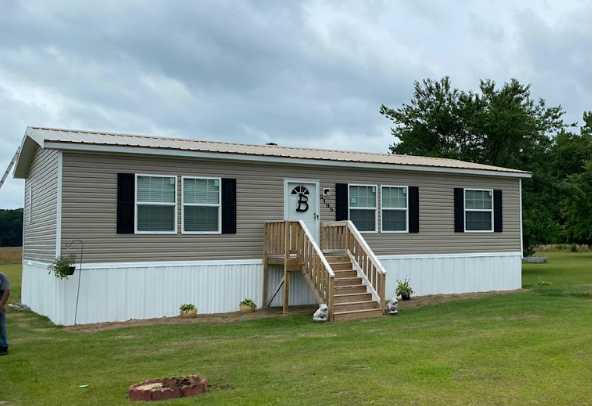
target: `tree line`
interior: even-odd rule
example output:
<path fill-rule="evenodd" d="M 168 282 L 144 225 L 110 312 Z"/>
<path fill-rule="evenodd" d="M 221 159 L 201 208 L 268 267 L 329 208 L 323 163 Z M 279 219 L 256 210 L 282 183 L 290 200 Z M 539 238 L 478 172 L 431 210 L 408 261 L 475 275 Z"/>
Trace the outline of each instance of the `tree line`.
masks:
<path fill-rule="evenodd" d="M 0 209 L 0 247 L 18 247 L 22 246 L 23 222 L 23 208 L 10 210 L 4 209 Z"/>
<path fill-rule="evenodd" d="M 584 111 L 580 130 L 575 123 L 565 123 L 562 106 L 548 107 L 544 99 L 535 100 L 531 98 L 530 85 L 523 85 L 516 78 L 498 88 L 493 80 L 481 80 L 478 92 L 453 89 L 449 76 L 438 80 L 428 79 L 414 83 L 414 94 L 412 100 L 398 108 L 381 107 L 379 112 L 393 122 L 392 133 L 396 141 L 390 148 L 392 153 L 456 159 L 482 164 L 518 169 L 532 172 L 532 178 L 522 180 L 524 249 L 526 255 L 532 254 L 535 246 L 543 244 L 564 243 L 591 244 L 591 174 L 592 168 L 591 111 Z"/>

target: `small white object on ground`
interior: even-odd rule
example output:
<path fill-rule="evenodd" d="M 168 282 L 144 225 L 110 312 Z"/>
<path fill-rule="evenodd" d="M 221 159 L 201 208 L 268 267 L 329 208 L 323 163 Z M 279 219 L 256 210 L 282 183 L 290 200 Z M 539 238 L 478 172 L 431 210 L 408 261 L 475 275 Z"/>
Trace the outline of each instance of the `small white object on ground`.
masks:
<path fill-rule="evenodd" d="M 386 308 L 387 310 L 390 315 L 394 315 L 398 314 L 398 301 L 396 297 L 393 297 L 387 305 Z"/>
<path fill-rule="evenodd" d="M 328 306 L 325 304 L 321 304 L 318 310 L 314 313 L 313 318 L 314 321 L 321 322 L 326 322 L 328 319 Z"/>

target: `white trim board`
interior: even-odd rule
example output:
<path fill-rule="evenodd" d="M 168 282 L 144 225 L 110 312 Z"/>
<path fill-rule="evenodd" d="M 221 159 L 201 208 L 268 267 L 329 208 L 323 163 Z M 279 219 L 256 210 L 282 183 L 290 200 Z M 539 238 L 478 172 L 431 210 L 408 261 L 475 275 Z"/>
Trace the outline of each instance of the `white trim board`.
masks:
<path fill-rule="evenodd" d="M 83 269 L 131 268 L 152 267 L 199 266 L 205 266 L 209 265 L 213 266 L 228 265 L 262 265 L 262 259 L 235 259 L 231 260 L 210 260 L 188 261 L 169 261 L 135 262 L 116 262 L 94 263 L 83 263 Z M 461 258 L 514 256 L 521 257 L 521 252 L 494 252 L 490 253 L 465 253 L 443 254 L 413 254 L 391 255 L 375 255 L 379 261 L 383 260 L 402 259 L 425 259 L 448 258 Z M 24 264 L 43 266 L 49 265 L 49 263 L 31 260 L 23 260 Z"/>
<path fill-rule="evenodd" d="M 418 166 L 395 164 L 387 164 L 344 161 L 337 161 L 296 158 L 275 157 L 255 155 L 242 155 L 226 153 L 174 150 L 165 150 L 137 147 L 70 144 L 59 142 L 48 142 L 42 147 L 52 149 L 75 151 L 102 152 L 183 157 L 214 159 L 222 159 L 234 161 L 248 161 L 291 164 L 314 166 L 330 166 L 374 169 L 450 173 L 498 177 L 529 178 L 533 176 L 529 173 L 501 172 L 484 170 L 440 167 Z"/>
<path fill-rule="evenodd" d="M 56 210 L 56 257 L 59 257 L 61 254 L 61 243 L 62 221 L 62 196 L 63 162 L 63 152 L 58 150 L 57 182 Z"/>
<path fill-rule="evenodd" d="M 81 268 L 92 269 L 129 268 L 156 267 L 196 266 L 210 266 L 233 265 L 262 265 L 262 259 L 238 259 L 236 260 L 211 260 L 189 261 L 164 261 L 142 262 L 116 262 L 94 263 L 83 263 Z M 24 260 L 23 263 L 30 265 L 46 266 L 50 264 L 48 263 L 30 260 Z"/>
<path fill-rule="evenodd" d="M 465 258 L 488 257 L 499 257 L 522 256 L 521 252 L 494 252 L 490 253 L 466 253 L 444 254 L 413 254 L 391 255 L 377 255 L 378 260 L 406 259 L 426 259 L 449 258 Z"/>
<path fill-rule="evenodd" d="M 521 255 L 522 258 L 524 256 L 523 249 L 523 216 L 522 211 L 523 213 L 522 204 L 522 181 L 523 180 L 519 179 L 519 205 L 520 235 Z"/>

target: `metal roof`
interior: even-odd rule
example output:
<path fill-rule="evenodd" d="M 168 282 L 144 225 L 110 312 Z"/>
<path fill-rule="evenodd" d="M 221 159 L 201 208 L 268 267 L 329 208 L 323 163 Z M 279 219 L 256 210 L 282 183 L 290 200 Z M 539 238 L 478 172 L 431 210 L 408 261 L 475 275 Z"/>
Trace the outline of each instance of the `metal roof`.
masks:
<path fill-rule="evenodd" d="M 24 138 L 29 137 L 42 147 L 71 149 L 68 146 L 77 145 L 82 150 L 96 146 L 122 147 L 143 149 L 161 150 L 163 155 L 173 154 L 171 151 L 183 151 L 222 154 L 232 159 L 233 155 L 315 160 L 333 162 L 342 162 L 434 168 L 446 168 L 454 170 L 470 170 L 494 172 L 493 175 L 505 173 L 509 174 L 522 174 L 529 177 L 530 172 L 473 163 L 450 159 L 405 155 L 306 148 L 288 147 L 282 146 L 245 144 L 140 135 L 33 127 L 28 127 Z"/>

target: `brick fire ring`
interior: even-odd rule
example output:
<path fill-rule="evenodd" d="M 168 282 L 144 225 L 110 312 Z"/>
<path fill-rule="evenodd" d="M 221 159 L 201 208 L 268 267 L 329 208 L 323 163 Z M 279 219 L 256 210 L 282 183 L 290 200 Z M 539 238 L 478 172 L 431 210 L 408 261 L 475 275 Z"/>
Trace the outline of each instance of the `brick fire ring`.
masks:
<path fill-rule="evenodd" d="M 128 390 L 128 398 L 135 401 L 158 401 L 184 397 L 190 397 L 207 391 L 207 381 L 203 378 L 197 375 L 189 375 L 187 376 L 156 379 L 141 382 L 131 385 Z"/>

